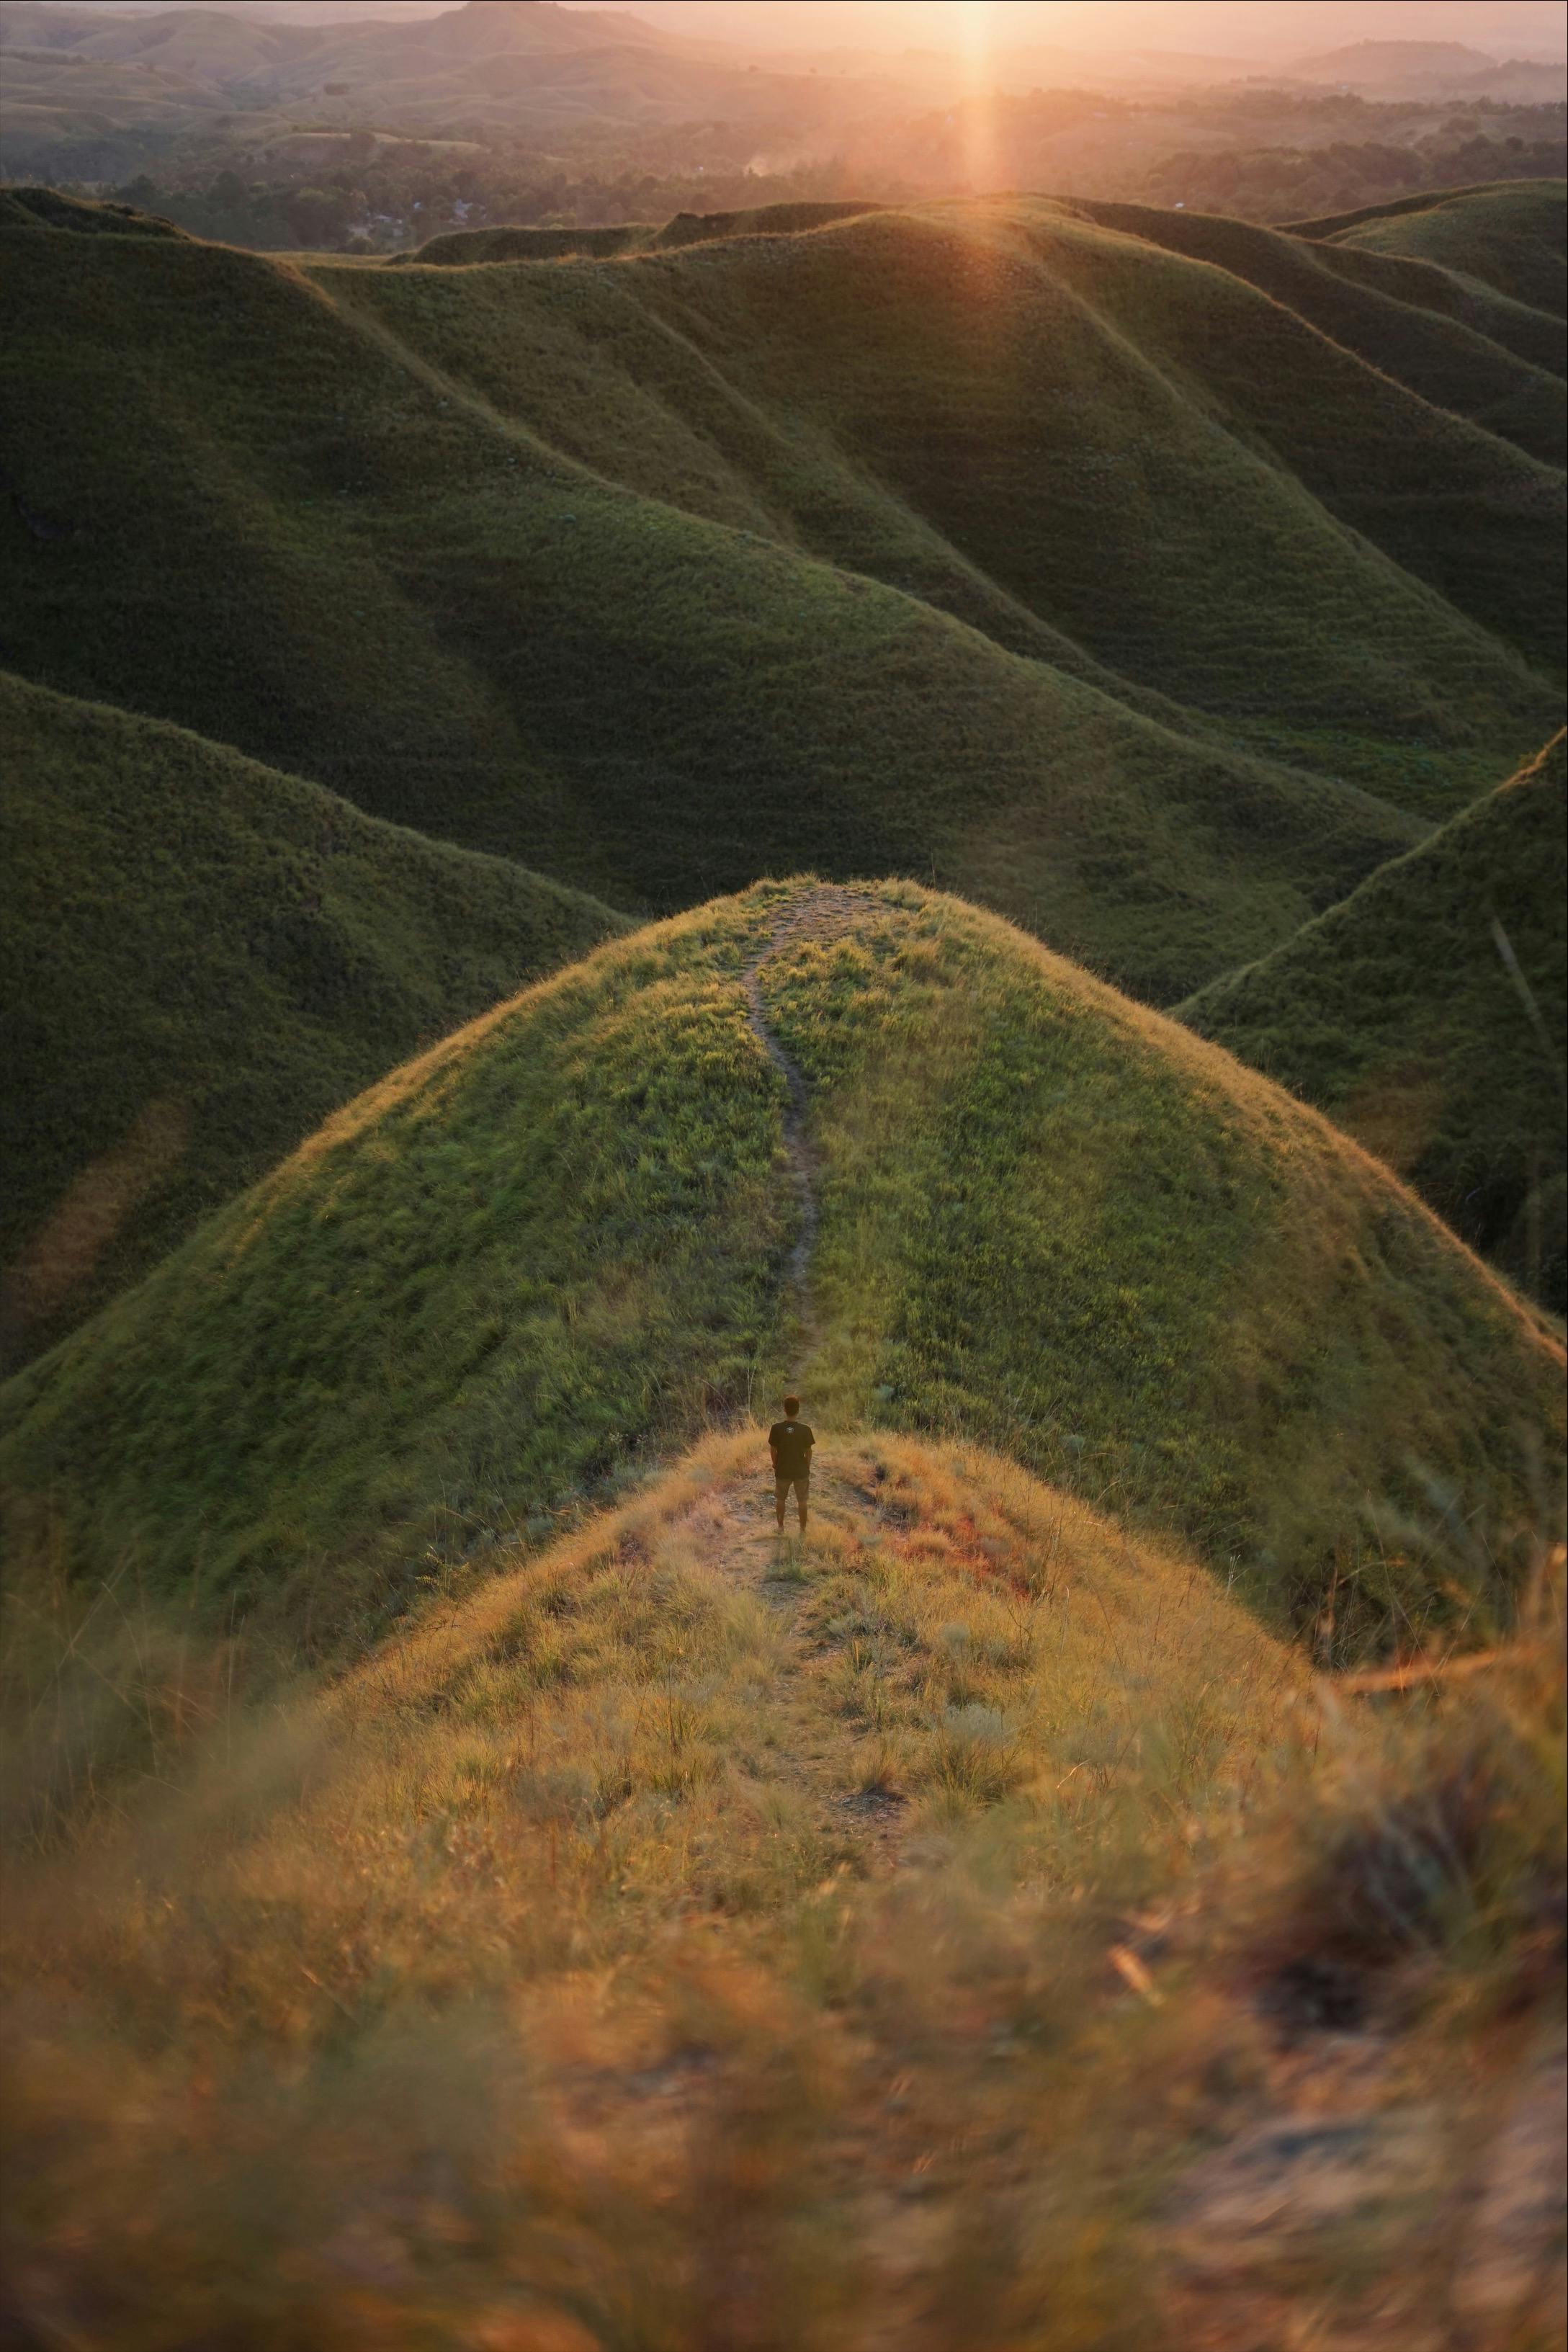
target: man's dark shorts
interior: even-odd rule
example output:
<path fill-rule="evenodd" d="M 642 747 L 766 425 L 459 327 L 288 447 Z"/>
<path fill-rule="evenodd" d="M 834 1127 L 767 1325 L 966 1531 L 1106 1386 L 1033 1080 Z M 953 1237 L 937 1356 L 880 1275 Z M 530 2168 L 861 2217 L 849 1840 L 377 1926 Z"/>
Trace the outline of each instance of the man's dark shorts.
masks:
<path fill-rule="evenodd" d="M 794 1489 L 799 1511 L 803 1514 L 809 1506 L 810 1471 L 789 1476 L 780 1475 L 776 1478 L 776 1500 L 778 1508 L 781 1511 L 785 1508 L 790 1490 Z"/>

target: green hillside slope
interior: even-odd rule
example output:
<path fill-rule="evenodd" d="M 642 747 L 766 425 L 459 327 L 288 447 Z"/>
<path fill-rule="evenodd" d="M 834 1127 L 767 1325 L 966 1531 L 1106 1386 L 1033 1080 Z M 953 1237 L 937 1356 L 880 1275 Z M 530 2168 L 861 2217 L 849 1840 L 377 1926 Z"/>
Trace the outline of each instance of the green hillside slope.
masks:
<path fill-rule="evenodd" d="M 1433 404 L 1478 423 L 1555 467 L 1563 465 L 1568 432 L 1561 331 L 1552 339 L 1554 366 L 1521 359 L 1497 330 L 1508 331 L 1512 307 L 1479 289 L 1460 316 L 1458 299 L 1445 316 L 1425 300 L 1428 275 L 1454 299 L 1459 291 L 1453 275 L 1358 254 L 1361 269 L 1347 278 L 1343 248 L 1218 215 L 1078 201 L 1075 209 L 1103 226 L 1228 270 L 1285 306 L 1326 336 Z"/>
<path fill-rule="evenodd" d="M 757 235 L 785 236 L 809 231 L 881 209 L 869 202 L 800 202 L 778 204 L 738 212 L 677 215 L 665 223 L 630 223 L 582 228 L 547 228 L 503 226 L 444 232 L 413 251 L 388 257 L 388 267 L 424 266 L 469 267 L 478 263 L 546 260 L 570 257 L 606 258 L 631 253 Z"/>
<path fill-rule="evenodd" d="M 647 247 L 657 235 L 657 224 L 630 223 L 601 226 L 549 228 L 502 225 L 476 230 L 452 230 L 437 235 L 415 249 L 388 256 L 387 266 L 471 267 L 482 263 L 522 260 L 544 261 L 572 257 L 606 258 Z"/>
<path fill-rule="evenodd" d="M 1314 1612 L 1331 1580 L 1374 1615 L 1396 1591 L 1423 1606 L 1431 1580 L 1415 1552 L 1367 1549 L 1366 1499 L 1426 1505 L 1427 1477 L 1460 1494 L 1503 1558 L 1560 1391 L 1561 1357 L 1523 1308 L 1377 1165 L 1307 1109 L 1176 1025 L 1141 1011 L 991 917 L 907 886 L 762 887 L 613 945 L 476 1023 L 358 1100 L 258 1188 L 213 1218 L 141 1286 L 4 1390 L 0 1472 L 81 1567 L 134 1556 L 149 1584 L 304 1613 L 323 1638 L 404 1605 L 434 1565 L 467 1555 L 705 1425 L 770 1398 L 792 1358 L 823 1423 L 980 1433 L 1079 1491 L 1186 1539 L 1271 1610 Z M 801 1216 L 785 1144 L 786 1088 L 769 1050 L 793 1054 L 813 1095 L 806 1156 L 820 1212 L 807 1329 L 795 1328 L 789 1258 Z"/>
<path fill-rule="evenodd" d="M 1505 297 L 1481 282 L 1425 260 L 1365 249 L 1353 244 L 1316 241 L 1313 247 L 1322 266 L 1345 281 L 1467 326 L 1531 367 L 1562 379 L 1568 376 L 1568 330 L 1562 320 Z"/>
<path fill-rule="evenodd" d="M 1561 734 L 1539 759 L 1260 962 L 1214 984 L 1180 1009 L 1180 1018 L 1316 1105 L 1406 1177 L 1469 1243 L 1498 1258 L 1562 1312 L 1566 1308 L 1563 1040 L 1568 1022 L 1568 764 Z"/>
<path fill-rule="evenodd" d="M 1025 652 L 1065 659 L 1027 614 L 1113 673 L 1241 728 L 1260 709 L 1290 720 L 1313 707 L 1354 772 L 1358 734 L 1396 734 L 1372 657 L 1349 655 L 1353 608 L 1391 663 L 1416 671 L 1434 621 L 1406 577 L 1351 552 L 1343 523 L 1492 628 L 1559 662 L 1559 571 L 1542 526 L 1562 499 L 1560 473 L 1521 466 L 1490 441 L 1396 395 L 1302 318 L 1216 270 L 1039 199 L 876 213 L 813 236 L 713 247 L 674 268 L 645 253 L 632 268 L 529 277 L 434 288 L 401 273 L 330 273 L 340 300 L 366 307 L 503 411 L 636 488 L 703 502 L 693 443 L 723 459 L 721 513 L 762 528 L 780 512 L 824 555 L 927 594 Z M 1456 322 L 1423 315 L 1398 328 L 1478 401 L 1509 384 L 1532 438 L 1563 457 L 1554 389 L 1500 352 L 1487 369 Z M 1352 296 L 1307 257 L 1304 272 L 1335 325 Z M 1531 593 L 1515 574 L 1525 547 L 1543 568 Z M 572 398 L 591 368 L 602 387 L 591 408 Z M 1151 507 L 1162 564 L 1142 560 Z M 1396 329 L 1385 326 L 1375 356 L 1382 368 Z M 717 407 L 716 363 L 732 395 Z"/>
<path fill-rule="evenodd" d="M 115 236 L 169 238 L 189 242 L 184 233 L 172 223 L 120 204 L 84 201 L 42 185 L 0 186 L 0 228 L 30 230 L 51 229 L 84 236 Z"/>
<path fill-rule="evenodd" d="M 1019 648 L 1061 663 L 1061 637 L 1095 658 L 1097 684 L 1125 679 L 1242 730 L 1261 713 L 1338 730 L 1337 757 L 1355 773 L 1360 738 L 1399 735 L 1387 702 L 1393 671 L 1425 673 L 1438 620 L 1408 572 L 1552 665 L 1560 661 L 1561 566 L 1542 528 L 1563 499 L 1560 472 L 1530 466 L 1422 403 L 1408 403 L 1297 315 L 1204 264 L 1082 220 L 1074 208 L 1028 199 L 874 214 L 784 241 L 747 238 L 615 268 L 434 284 L 406 271 L 329 274 L 339 300 L 367 309 L 494 405 L 612 477 L 747 524 L 791 533 L 832 560 L 921 592 Z M 1488 375 L 1546 406 L 1531 429 L 1550 443 L 1552 391 L 1499 355 Z M 1422 339 L 1458 345 L 1449 366 L 1476 368 L 1471 342 L 1451 322 L 1423 316 Z M 1530 593 L 1517 576 L 1521 558 L 1542 567 Z M 600 395 L 585 407 L 580 389 L 591 370 Z"/>
<path fill-rule="evenodd" d="M 1324 236 L 1375 253 L 1424 259 L 1490 288 L 1511 300 L 1562 320 L 1568 310 L 1568 263 L 1564 237 L 1564 186 L 1559 180 L 1499 184 L 1413 198 L 1333 220 L 1302 225 L 1300 233 Z"/>
<path fill-rule="evenodd" d="M 5 918 L 0 942 L 5 1076 L 0 1130 L 6 1181 L 0 1221 L 4 1359 L 34 1352 L 144 1271 L 209 1210 L 243 1189 L 391 1064 L 620 927 L 607 908 L 514 866 L 436 844 L 369 818 L 335 796 L 163 724 L 74 702 L 0 674 L 0 728 L 7 763 L 0 826 Z"/>
<path fill-rule="evenodd" d="M 1030 201 L 872 215 L 819 229 L 628 257 L 463 269 L 298 268 L 187 240 L 0 232 L 15 326 L 2 361 L 16 509 L 0 521 L 8 661 L 41 683 L 149 710 L 326 783 L 378 814 L 528 863 L 628 908 L 669 908 L 810 857 L 833 873 L 936 872 L 1147 997 L 1171 1002 L 1299 928 L 1552 729 L 1558 705 L 1520 651 L 1549 640 L 1559 607 L 1561 476 L 1474 425 L 1428 406 L 1236 278 Z"/>

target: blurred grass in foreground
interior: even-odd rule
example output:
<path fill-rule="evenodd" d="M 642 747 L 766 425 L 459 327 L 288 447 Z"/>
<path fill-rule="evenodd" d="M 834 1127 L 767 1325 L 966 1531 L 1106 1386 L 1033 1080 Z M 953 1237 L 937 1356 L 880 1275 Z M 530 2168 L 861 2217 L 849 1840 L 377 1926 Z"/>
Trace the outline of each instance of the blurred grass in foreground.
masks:
<path fill-rule="evenodd" d="M 1138 1539 L 991 1454 L 881 1435 L 823 1449 L 810 1538 L 777 1540 L 751 1432 L 711 1439 L 654 1489 L 423 1621 L 328 1693 L 245 1700 L 244 1664 L 111 1598 L 49 1636 L 47 1563 L 39 1568 L 12 1713 L 24 1717 L 5 1929 L 10 2315 L 45 2342 L 108 2347 L 474 2345 L 527 2352 L 673 2352 L 678 2347 L 1132 2347 L 1350 2341 L 1368 2298 L 1416 2341 L 1524 2346 L 1551 2264 L 1516 2155 L 1549 2088 L 1563 1950 L 1561 1560 L 1543 1554 L 1497 1662 L 1393 1694 L 1329 1696 L 1195 1563 Z"/>

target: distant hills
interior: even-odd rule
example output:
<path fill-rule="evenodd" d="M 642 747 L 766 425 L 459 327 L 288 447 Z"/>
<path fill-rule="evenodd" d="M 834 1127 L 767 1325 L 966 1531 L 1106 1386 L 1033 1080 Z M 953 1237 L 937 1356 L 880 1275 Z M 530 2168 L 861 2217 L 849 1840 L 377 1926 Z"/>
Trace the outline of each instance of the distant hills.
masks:
<path fill-rule="evenodd" d="M 477 856 L 374 821 L 317 786 L 274 772 L 168 725 L 78 702 L 0 674 L 0 724 L 8 772 L 0 820 L 6 910 L 0 960 L 6 1071 L 0 1138 L 7 1175 L 0 1229 L 0 1368 L 35 1352 L 141 1275 L 206 1214 L 267 1170 L 335 1108 L 415 1049 L 620 928 L 609 910 L 507 862 Z"/>
<path fill-rule="evenodd" d="M 366 156 L 309 145 L 335 138 L 464 142 L 486 169 L 522 162 L 535 179 L 603 160 L 612 177 L 685 167 L 696 188 L 716 169 L 733 183 L 715 203 L 741 203 L 745 173 L 810 169 L 819 177 L 800 194 L 875 195 L 1025 188 L 1165 200 L 1150 171 L 1251 150 L 1294 156 L 1283 210 L 1305 210 L 1421 184 L 1551 169 L 1565 84 L 1561 65 L 1496 59 L 1451 43 L 1376 42 L 1291 63 L 1150 47 L 1122 37 L 1081 48 L 998 44 L 980 91 L 957 56 L 938 50 L 814 49 L 809 21 L 794 52 L 664 32 L 626 8 L 563 9 L 551 0 L 476 0 L 437 11 L 391 5 L 88 8 L 10 0 L 1 13 L 0 172 L 104 187 L 152 172 L 193 194 L 226 168 L 298 190 L 315 169 L 363 171 Z M 1433 173 L 1430 151 L 1457 131 L 1470 159 Z M 1456 127 L 1451 109 L 1469 101 L 1504 110 Z M 1302 150 L 1323 157 L 1326 178 L 1301 179 Z M 423 158 L 443 183 L 439 152 Z"/>
<path fill-rule="evenodd" d="M 157 715 L 342 793 L 373 814 L 536 867 L 630 912 L 667 908 L 809 857 L 829 873 L 936 872 L 1140 994 L 1168 1003 L 1270 948 L 1541 743 L 1559 718 L 1549 664 L 1562 626 L 1561 471 L 1385 373 L 1401 314 L 1380 310 L 1365 360 L 1236 273 L 1040 199 L 869 213 L 800 235 L 739 235 L 627 257 L 449 268 L 283 265 L 174 236 L 78 234 L 55 212 L 2 231 L 15 324 L 5 352 L 13 510 L 0 521 L 5 659 L 38 684 Z M 1426 311 L 1403 334 L 1415 383 L 1448 364 L 1463 400 L 1535 441 L 1555 388 Z"/>
<path fill-rule="evenodd" d="M 254 134 L 270 115 L 282 123 L 352 120 L 415 134 L 473 135 L 487 127 L 549 142 L 600 129 L 674 125 L 714 115 L 757 131 L 813 137 L 867 106 L 866 83 L 748 66 L 738 55 L 711 54 L 706 44 L 662 34 L 628 11 L 569 10 L 549 0 L 475 0 L 435 16 L 382 16 L 367 9 L 344 21 L 306 23 L 200 7 L 125 15 L 53 6 L 22 0 L 0 12 L 7 87 L 0 148 L 9 168 L 38 168 L 57 154 L 74 171 L 113 155 L 129 170 L 140 146 L 212 132 L 220 114 L 252 118 L 240 126 Z"/>
<path fill-rule="evenodd" d="M 1564 1219 L 1564 1034 L 1568 1021 L 1568 763 L 1562 734 L 1535 761 L 1260 962 L 1212 985 L 1180 1010 L 1191 1025 L 1307 1097 L 1416 1185 L 1454 1228 L 1562 1312 L 1568 1308 Z"/>
<path fill-rule="evenodd" d="M 1486 98 L 1519 103 L 1544 103 L 1562 99 L 1563 63 L 1533 58 L 1501 58 L 1457 41 L 1370 39 L 1292 59 L 1288 70 L 1291 78 L 1349 88 L 1375 98 L 1414 98 L 1429 95 L 1476 99 Z"/>

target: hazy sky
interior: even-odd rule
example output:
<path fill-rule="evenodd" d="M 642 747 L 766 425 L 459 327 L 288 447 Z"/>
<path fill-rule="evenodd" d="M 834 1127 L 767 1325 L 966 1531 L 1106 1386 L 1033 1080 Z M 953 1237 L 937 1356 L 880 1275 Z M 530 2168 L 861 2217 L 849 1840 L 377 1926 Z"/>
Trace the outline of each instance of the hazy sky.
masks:
<path fill-rule="evenodd" d="M 1273 58 L 1371 38 L 1458 40 L 1497 55 L 1562 56 L 1565 46 L 1565 11 L 1560 0 L 630 0 L 629 12 L 673 31 L 792 47 L 967 47 L 981 31 L 992 45 L 1055 44 L 1097 49 L 1111 42 Z M 605 0 L 567 0 L 570 5 L 605 5 Z"/>

